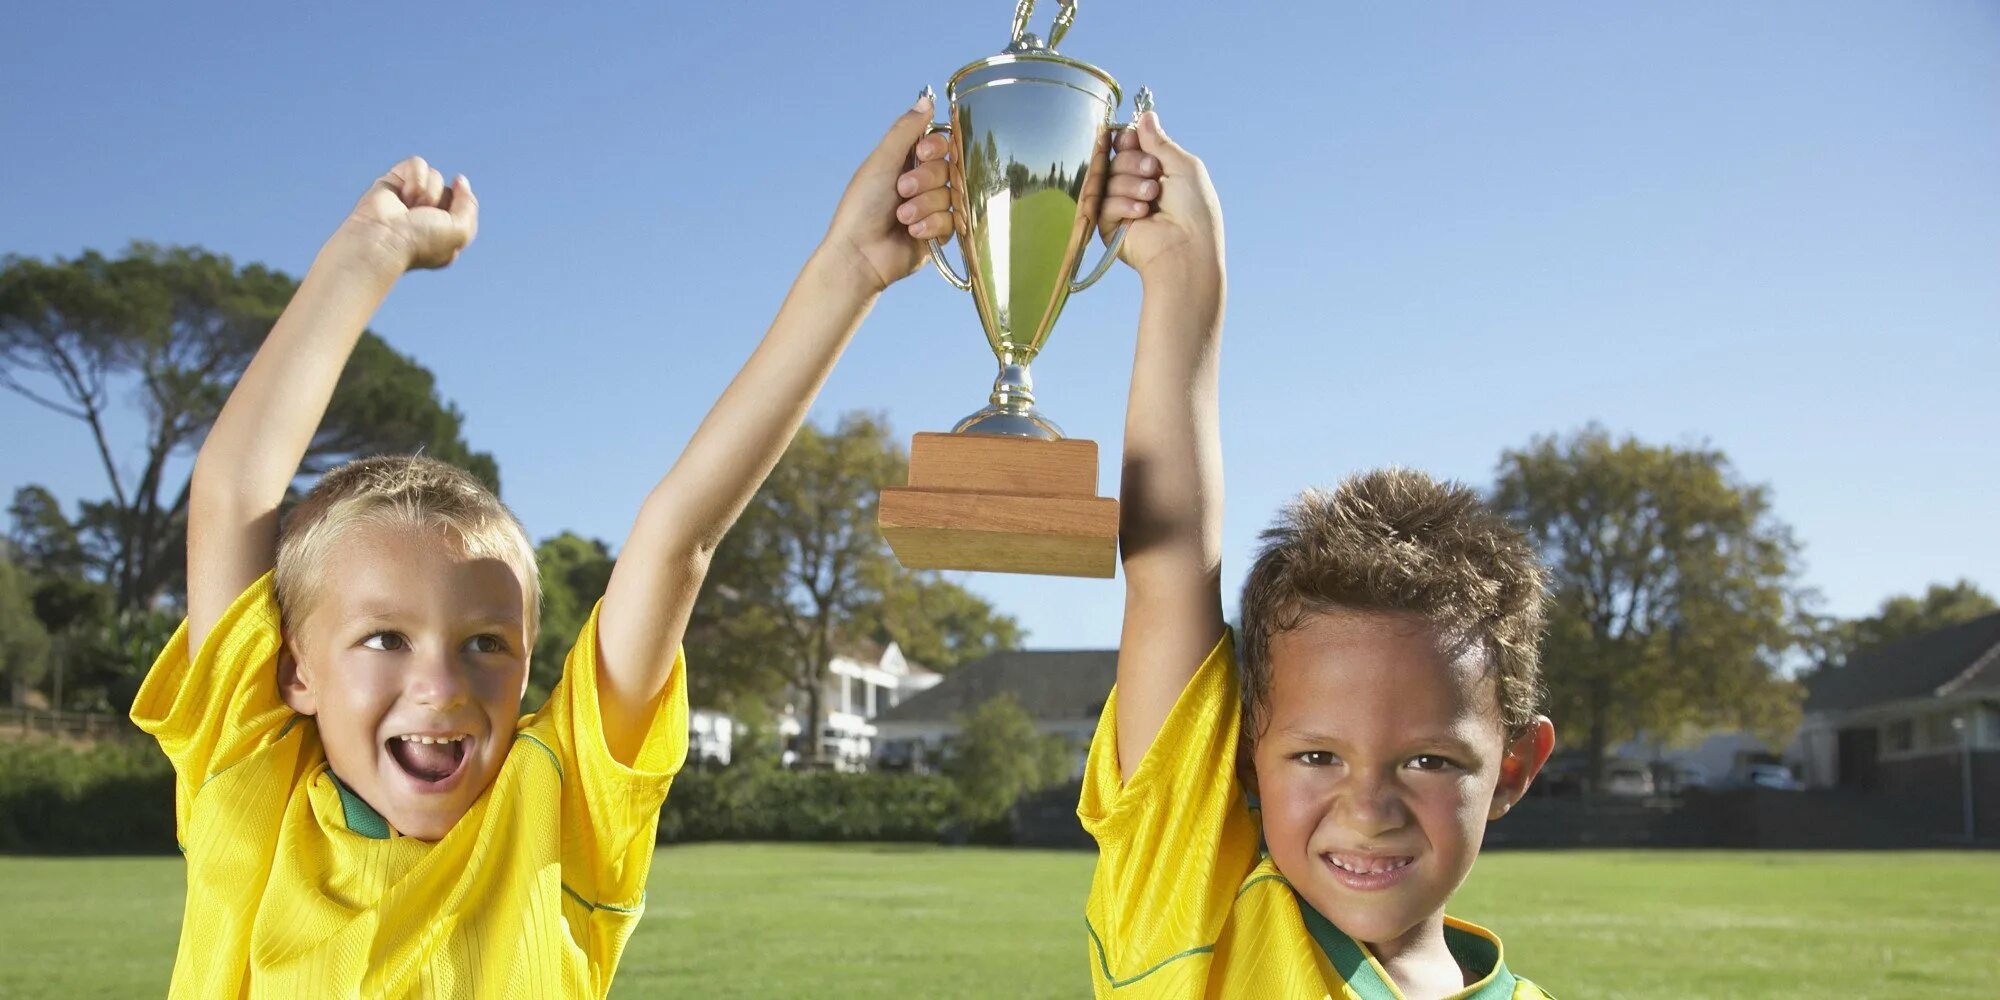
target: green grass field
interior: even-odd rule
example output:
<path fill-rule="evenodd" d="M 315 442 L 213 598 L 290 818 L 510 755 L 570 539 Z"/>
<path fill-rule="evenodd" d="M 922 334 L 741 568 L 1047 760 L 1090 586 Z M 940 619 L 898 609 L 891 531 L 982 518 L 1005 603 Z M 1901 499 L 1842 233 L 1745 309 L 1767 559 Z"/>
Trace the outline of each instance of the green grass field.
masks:
<path fill-rule="evenodd" d="M 1946 852 L 1859 854 L 1644 852 L 1512 852 L 1484 857 L 1452 912 L 1498 929 L 1507 942 L 1511 965 L 1563 998 L 1991 997 L 2000 954 L 2000 855 Z M 878 846 L 758 845 L 671 847 L 657 857 L 646 916 L 625 957 L 613 996 L 699 995 L 713 997 L 1074 997 L 1088 994 L 1081 907 L 1092 858 L 1082 853 Z M 6 904 L 0 911 L 0 997 L 125 997 L 163 994 L 174 952 L 183 883 L 179 858 L 55 859 L 0 857 Z"/>

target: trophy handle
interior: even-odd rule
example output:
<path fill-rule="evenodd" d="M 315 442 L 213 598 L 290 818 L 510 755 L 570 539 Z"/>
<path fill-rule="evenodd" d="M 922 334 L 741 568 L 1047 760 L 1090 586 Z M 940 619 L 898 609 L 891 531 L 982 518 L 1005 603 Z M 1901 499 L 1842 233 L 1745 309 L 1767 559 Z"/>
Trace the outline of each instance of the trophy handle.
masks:
<path fill-rule="evenodd" d="M 1106 249 L 1097 264 L 1085 278 L 1070 284 L 1070 294 L 1078 293 L 1090 287 L 1103 277 L 1118 257 L 1131 223 L 1129 219 L 1118 227 L 1106 245 Z M 1134 98 L 1135 122 L 1115 123 L 1111 126 L 1111 143 L 1114 147 L 1123 134 L 1136 126 L 1136 115 L 1153 110 L 1154 102 L 1151 90 L 1142 86 Z M 1073 9 L 1073 4 L 1064 6 L 1066 14 Z"/>
<path fill-rule="evenodd" d="M 941 241 L 936 238 L 930 238 L 928 244 L 931 262 L 942 277 L 953 286 L 962 291 L 970 291 L 972 286 L 969 280 L 959 275 L 946 258 Z M 950 136 L 953 132 L 951 124 L 933 122 L 926 125 L 925 136 L 942 133 Z"/>

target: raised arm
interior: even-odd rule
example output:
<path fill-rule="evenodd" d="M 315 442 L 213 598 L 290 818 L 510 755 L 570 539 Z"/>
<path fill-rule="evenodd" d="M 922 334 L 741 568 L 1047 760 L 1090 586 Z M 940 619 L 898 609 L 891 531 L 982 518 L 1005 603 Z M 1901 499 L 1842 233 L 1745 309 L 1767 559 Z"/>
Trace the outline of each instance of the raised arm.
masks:
<path fill-rule="evenodd" d="M 198 454 L 191 478 L 188 537 L 188 652 L 191 657 L 235 598 L 274 565 L 280 504 L 321 421 L 340 374 L 366 324 L 397 279 L 409 268 L 439 268 L 449 265 L 476 234 L 477 204 L 467 180 L 460 175 L 448 189 L 441 174 L 419 157 L 411 157 L 376 181 L 319 253 L 294 296 L 230 394 Z"/>
<path fill-rule="evenodd" d="M 649 494 L 617 559 L 599 618 L 599 693 L 608 748 L 619 761 L 634 760 L 653 704 L 667 680 L 713 551 L 787 448 L 835 361 L 878 296 L 891 283 L 913 272 L 924 260 L 923 238 L 948 236 L 951 230 L 944 179 L 944 139 L 920 141 L 932 110 L 927 97 L 902 116 L 854 174 L 825 237 L 799 274 L 770 328 L 697 429 L 675 464 Z M 917 166 L 905 172 L 914 150 Z"/>
<path fill-rule="evenodd" d="M 1107 219 L 1134 218 L 1124 246 L 1124 257 L 1140 274 L 1144 288 L 1123 450 L 1120 540 L 1127 591 L 1117 670 L 1117 735 L 1121 776 L 1129 780 L 1158 733 L 1174 703 L 1223 632 L 1220 571 L 1223 488 L 1218 420 L 1218 356 L 1226 289 L 1221 210 L 1203 163 L 1161 132 L 1156 114 L 1148 112 L 1122 137 L 1106 204 Z"/>

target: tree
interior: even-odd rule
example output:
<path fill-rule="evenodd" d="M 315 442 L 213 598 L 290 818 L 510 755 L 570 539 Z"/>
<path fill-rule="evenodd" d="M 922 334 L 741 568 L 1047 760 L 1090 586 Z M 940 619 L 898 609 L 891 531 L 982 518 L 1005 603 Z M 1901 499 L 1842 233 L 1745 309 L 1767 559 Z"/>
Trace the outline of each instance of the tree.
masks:
<path fill-rule="evenodd" d="M 1970 580 L 1960 579 L 1950 586 L 1932 583 L 1922 597 L 1896 596 L 1885 600 L 1874 615 L 1853 622 L 1852 649 L 1858 650 L 1880 645 L 1976 619 L 2000 610 L 2000 605 Z"/>
<path fill-rule="evenodd" d="M 911 573 L 897 565 L 875 522 L 880 489 L 903 480 L 906 460 L 880 416 L 850 412 L 829 432 L 809 423 L 803 428 L 713 557 L 706 585 L 695 607 L 688 634 L 691 694 L 697 703 L 722 708 L 776 700 L 788 689 L 806 700 L 802 756 L 817 760 L 826 671 L 843 641 L 862 639 L 897 642 L 912 659 L 942 668 L 997 649 L 1011 648 L 1022 636 L 1017 623 L 973 595 L 933 574 Z"/>
<path fill-rule="evenodd" d="M 4 680 L 11 703 L 19 705 L 28 690 L 41 680 L 49 665 L 50 637 L 35 613 L 32 598 L 33 583 L 27 572 L 9 559 L 0 558 L 0 680 Z"/>
<path fill-rule="evenodd" d="M 1839 668 L 1856 652 L 1972 620 L 2000 611 L 2000 603 L 1966 578 L 1949 585 L 1932 583 L 1921 597 L 1899 595 L 1884 599 L 1875 614 L 1849 621 L 1828 616 L 1815 618 L 1809 637 L 1818 667 Z"/>
<path fill-rule="evenodd" d="M 589 613 L 605 592 L 615 560 L 605 542 L 565 532 L 542 541 L 535 551 L 543 590 L 539 633 L 531 661 L 529 688 L 522 704 L 538 709 L 561 676 L 565 661 Z"/>
<path fill-rule="evenodd" d="M 993 821 L 1005 815 L 1021 797 L 1065 780 L 1070 776 L 1068 746 L 1060 736 L 1039 733 L 1030 716 L 1010 692 L 994 696 L 959 718 L 960 732 L 947 772 L 958 786 L 963 820 L 975 825 Z"/>
<path fill-rule="evenodd" d="M 959 665 L 1004 650 L 1017 648 L 1024 634 L 1013 617 L 998 613 L 990 603 L 934 571 L 908 571 L 891 559 L 872 564 L 870 571 L 879 576 L 867 585 L 881 600 L 859 613 L 853 629 L 880 643 L 895 641 L 906 658 L 946 674 Z"/>
<path fill-rule="evenodd" d="M 110 586 L 119 613 L 150 608 L 157 599 L 184 591 L 184 540 L 190 476 L 175 460 L 197 447 L 236 379 L 296 289 L 292 278 L 261 265 L 234 266 L 229 258 L 194 248 L 135 243 L 115 260 L 89 250 L 76 259 L 48 262 L 12 255 L 0 260 L 0 386 L 88 426 L 111 492 L 107 499 L 81 502 L 75 522 L 62 518 L 59 507 L 45 505 L 38 516 L 53 514 L 75 535 L 93 576 Z M 497 467 L 490 455 L 473 452 L 460 438 L 462 415 L 437 398 L 431 374 L 369 333 L 362 338 L 341 380 L 303 470 L 312 474 L 354 454 L 418 450 L 466 468 L 498 489 Z M 112 438 L 108 420 L 125 395 L 135 399 L 146 425 L 142 441 L 128 452 Z"/>
<path fill-rule="evenodd" d="M 1788 527 L 1774 516 L 1766 487 L 1741 482 L 1719 449 L 1649 446 L 1628 437 L 1615 442 L 1602 427 L 1592 425 L 1566 439 L 1543 437 L 1501 456 L 1493 503 L 1523 528 L 1551 570 L 1552 608 L 1543 651 L 1544 673 L 1558 729 L 1581 728 L 1594 787 L 1598 787 L 1609 746 L 1639 733 L 1678 734 L 1691 727 L 1738 726 L 1779 741 L 1796 727 L 1803 693 L 1779 672 L 1779 657 L 1794 644 L 1798 592 L 1791 586 L 1797 546 Z"/>

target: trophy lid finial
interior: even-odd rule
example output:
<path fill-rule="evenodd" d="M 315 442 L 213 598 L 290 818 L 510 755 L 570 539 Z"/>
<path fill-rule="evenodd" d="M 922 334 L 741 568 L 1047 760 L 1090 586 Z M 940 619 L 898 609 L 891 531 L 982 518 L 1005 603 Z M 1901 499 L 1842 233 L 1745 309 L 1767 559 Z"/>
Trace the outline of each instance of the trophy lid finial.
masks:
<path fill-rule="evenodd" d="M 1036 0 L 1018 0 L 1013 17 L 1010 43 L 1004 51 L 1015 53 L 1034 51 L 1045 52 L 1054 52 L 1072 24 L 1075 16 L 1076 0 L 1060 0 L 1058 12 L 1053 22 L 1046 43 L 1027 29 L 1027 25 L 1036 4 Z"/>

